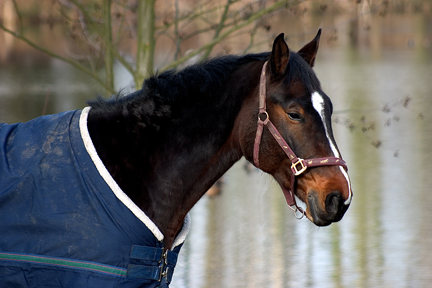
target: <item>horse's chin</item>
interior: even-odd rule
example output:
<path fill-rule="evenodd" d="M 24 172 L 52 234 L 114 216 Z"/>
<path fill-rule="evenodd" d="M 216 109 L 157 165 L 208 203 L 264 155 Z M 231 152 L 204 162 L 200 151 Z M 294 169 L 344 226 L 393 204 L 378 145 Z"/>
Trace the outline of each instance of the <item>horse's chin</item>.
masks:
<path fill-rule="evenodd" d="M 306 215 L 305 216 L 313 223 L 317 226 L 322 227 L 328 226 L 334 222 L 330 221 L 316 217 L 314 218 L 309 211 L 306 211 Z"/>
<path fill-rule="evenodd" d="M 324 207 L 319 200 L 318 193 L 312 190 L 308 191 L 301 186 L 298 186 L 295 194 L 297 199 L 306 205 L 304 216 L 317 226 L 322 227 L 328 226 L 333 223 L 341 220 L 350 205 L 344 203 L 346 202 L 341 202 L 340 197 L 334 197 L 332 198 L 332 194 L 330 194 L 330 199 L 336 199 L 337 204 L 333 206 L 337 207 L 337 210 L 328 207 Z M 295 212 L 296 218 L 301 219 L 302 217 L 299 211 Z M 283 189 L 284 186 L 281 185 L 282 190 L 288 190 L 287 188 Z M 329 201 L 331 207 L 331 203 L 333 201 Z"/>
<path fill-rule="evenodd" d="M 308 197 L 307 206 L 305 213 L 305 216 L 313 223 L 317 226 L 322 227 L 328 226 L 333 223 L 340 221 L 342 218 L 347 209 L 348 209 L 349 205 L 344 205 L 341 212 L 336 216 L 331 216 L 316 203 L 317 202 L 311 199 L 314 197 Z"/>

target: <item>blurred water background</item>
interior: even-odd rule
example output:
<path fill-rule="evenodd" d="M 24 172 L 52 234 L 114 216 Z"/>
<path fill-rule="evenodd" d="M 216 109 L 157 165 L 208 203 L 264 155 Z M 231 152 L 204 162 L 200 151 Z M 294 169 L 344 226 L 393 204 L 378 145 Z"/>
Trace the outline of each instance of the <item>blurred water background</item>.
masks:
<path fill-rule="evenodd" d="M 270 177 L 241 161 L 224 175 L 221 194 L 215 197 L 204 196 L 191 212 L 192 228 L 179 259 L 172 284 L 173 288 L 241 287 L 431 287 L 432 282 L 432 119 L 432 5 L 427 1 L 418 1 L 419 6 L 409 5 L 384 10 L 387 0 L 371 8 L 367 5 L 376 1 L 357 1 L 362 3 L 339 13 L 321 6 L 323 13 L 318 15 L 291 10 L 284 10 L 268 19 L 271 26 L 267 32 L 260 34 L 258 44 L 248 52 L 269 51 L 273 36 L 285 32 L 290 48 L 296 50 L 314 37 L 318 28 L 323 28 L 321 43 L 315 66 L 315 70 L 325 91 L 332 99 L 335 111 L 333 121 L 335 138 L 344 158 L 348 163 L 354 195 L 352 204 L 342 221 L 325 228 L 317 228 L 306 219 L 296 220 L 286 205 L 280 188 Z M 0 122 L 14 122 L 25 121 L 41 115 L 86 107 L 85 101 L 106 93 L 100 85 L 74 68 L 33 49 L 23 42 L 0 31 Z M 68 49 L 65 38 L 61 31 L 44 22 L 28 27 L 27 33 L 59 51 Z M 213 54 L 244 53 L 244 35 L 231 38 Z M 155 55 L 155 66 L 161 66 L 169 60 L 174 48 L 161 40 Z M 132 81 L 129 73 L 116 62 L 116 89 L 130 87 Z M 203 38 L 186 44 L 195 47 L 202 45 Z M 325 2 L 314 1 L 312 5 L 321 5 Z"/>

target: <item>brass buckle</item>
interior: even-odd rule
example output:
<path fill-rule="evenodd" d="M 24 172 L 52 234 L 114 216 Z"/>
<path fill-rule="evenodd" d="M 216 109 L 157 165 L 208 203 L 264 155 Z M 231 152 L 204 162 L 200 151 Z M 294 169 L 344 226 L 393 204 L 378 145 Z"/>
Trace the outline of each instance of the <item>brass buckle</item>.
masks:
<path fill-rule="evenodd" d="M 295 176 L 297 176 L 303 173 L 307 168 L 308 167 L 304 165 L 304 160 L 300 158 L 299 159 L 296 163 L 293 163 L 291 167 L 291 168 Z M 302 168 L 298 169 L 297 165 L 298 167 L 299 164 L 301 167 Z"/>

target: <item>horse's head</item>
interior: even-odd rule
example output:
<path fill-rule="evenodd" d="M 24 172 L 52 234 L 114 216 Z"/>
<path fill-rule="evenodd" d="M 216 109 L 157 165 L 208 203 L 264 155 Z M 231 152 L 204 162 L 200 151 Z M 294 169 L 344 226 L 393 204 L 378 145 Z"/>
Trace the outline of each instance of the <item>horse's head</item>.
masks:
<path fill-rule="evenodd" d="M 275 39 L 268 63 L 264 65 L 261 81 L 260 97 L 266 101 L 261 99 L 259 115 L 261 125 L 269 127 L 256 134 L 254 147 L 255 165 L 275 178 L 282 188 L 287 197 L 288 204 L 297 207 L 289 198 L 291 189 L 307 206 L 305 216 L 318 226 L 326 226 L 341 219 L 349 206 L 352 196 L 351 186 L 345 163 L 342 159 L 334 139 L 331 126 L 332 104 L 328 96 L 322 91 L 319 81 L 312 69 L 319 44 L 320 30 L 316 37 L 301 49 L 298 53 L 290 52 L 282 34 Z M 254 102 L 256 112 L 258 97 Z M 250 153 L 251 140 L 247 145 Z M 245 139 L 251 139 L 250 135 Z"/>

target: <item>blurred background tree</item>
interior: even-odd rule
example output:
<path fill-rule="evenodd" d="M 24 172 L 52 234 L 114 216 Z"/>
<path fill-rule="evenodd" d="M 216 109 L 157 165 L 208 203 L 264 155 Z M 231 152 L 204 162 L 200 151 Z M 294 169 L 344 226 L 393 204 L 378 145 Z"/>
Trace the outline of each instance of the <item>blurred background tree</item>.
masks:
<path fill-rule="evenodd" d="M 194 57 L 195 61 L 206 58 L 210 55 L 216 45 L 243 28 L 249 25 L 250 42 L 249 49 L 254 43 L 254 36 L 259 29 L 270 30 L 265 18 L 282 9 L 295 6 L 303 2 L 290 0 L 270 1 L 265 0 L 251 1 L 228 0 L 218 1 L 202 0 L 198 1 L 162 0 L 158 1 L 150 0 L 101 0 L 97 1 L 75 0 L 23 1 L 17 0 L 3 0 L 3 19 L 13 19 L 9 21 L 0 21 L 0 29 L 27 43 L 34 48 L 73 66 L 94 79 L 110 93 L 115 93 L 114 82 L 114 61 L 117 61 L 132 75 L 135 89 L 140 89 L 144 79 L 158 71 L 174 68 L 186 62 Z M 45 19 L 51 27 L 56 26 L 56 30 L 61 28 L 74 48 L 60 53 L 49 44 L 34 39 L 26 33 L 26 27 L 32 24 L 32 17 L 40 17 Z M 169 39 L 175 50 L 173 58 L 155 68 L 155 44 L 162 38 Z M 207 42 L 198 47 L 185 51 L 181 49 L 183 43 L 201 35 L 206 35 Z"/>

